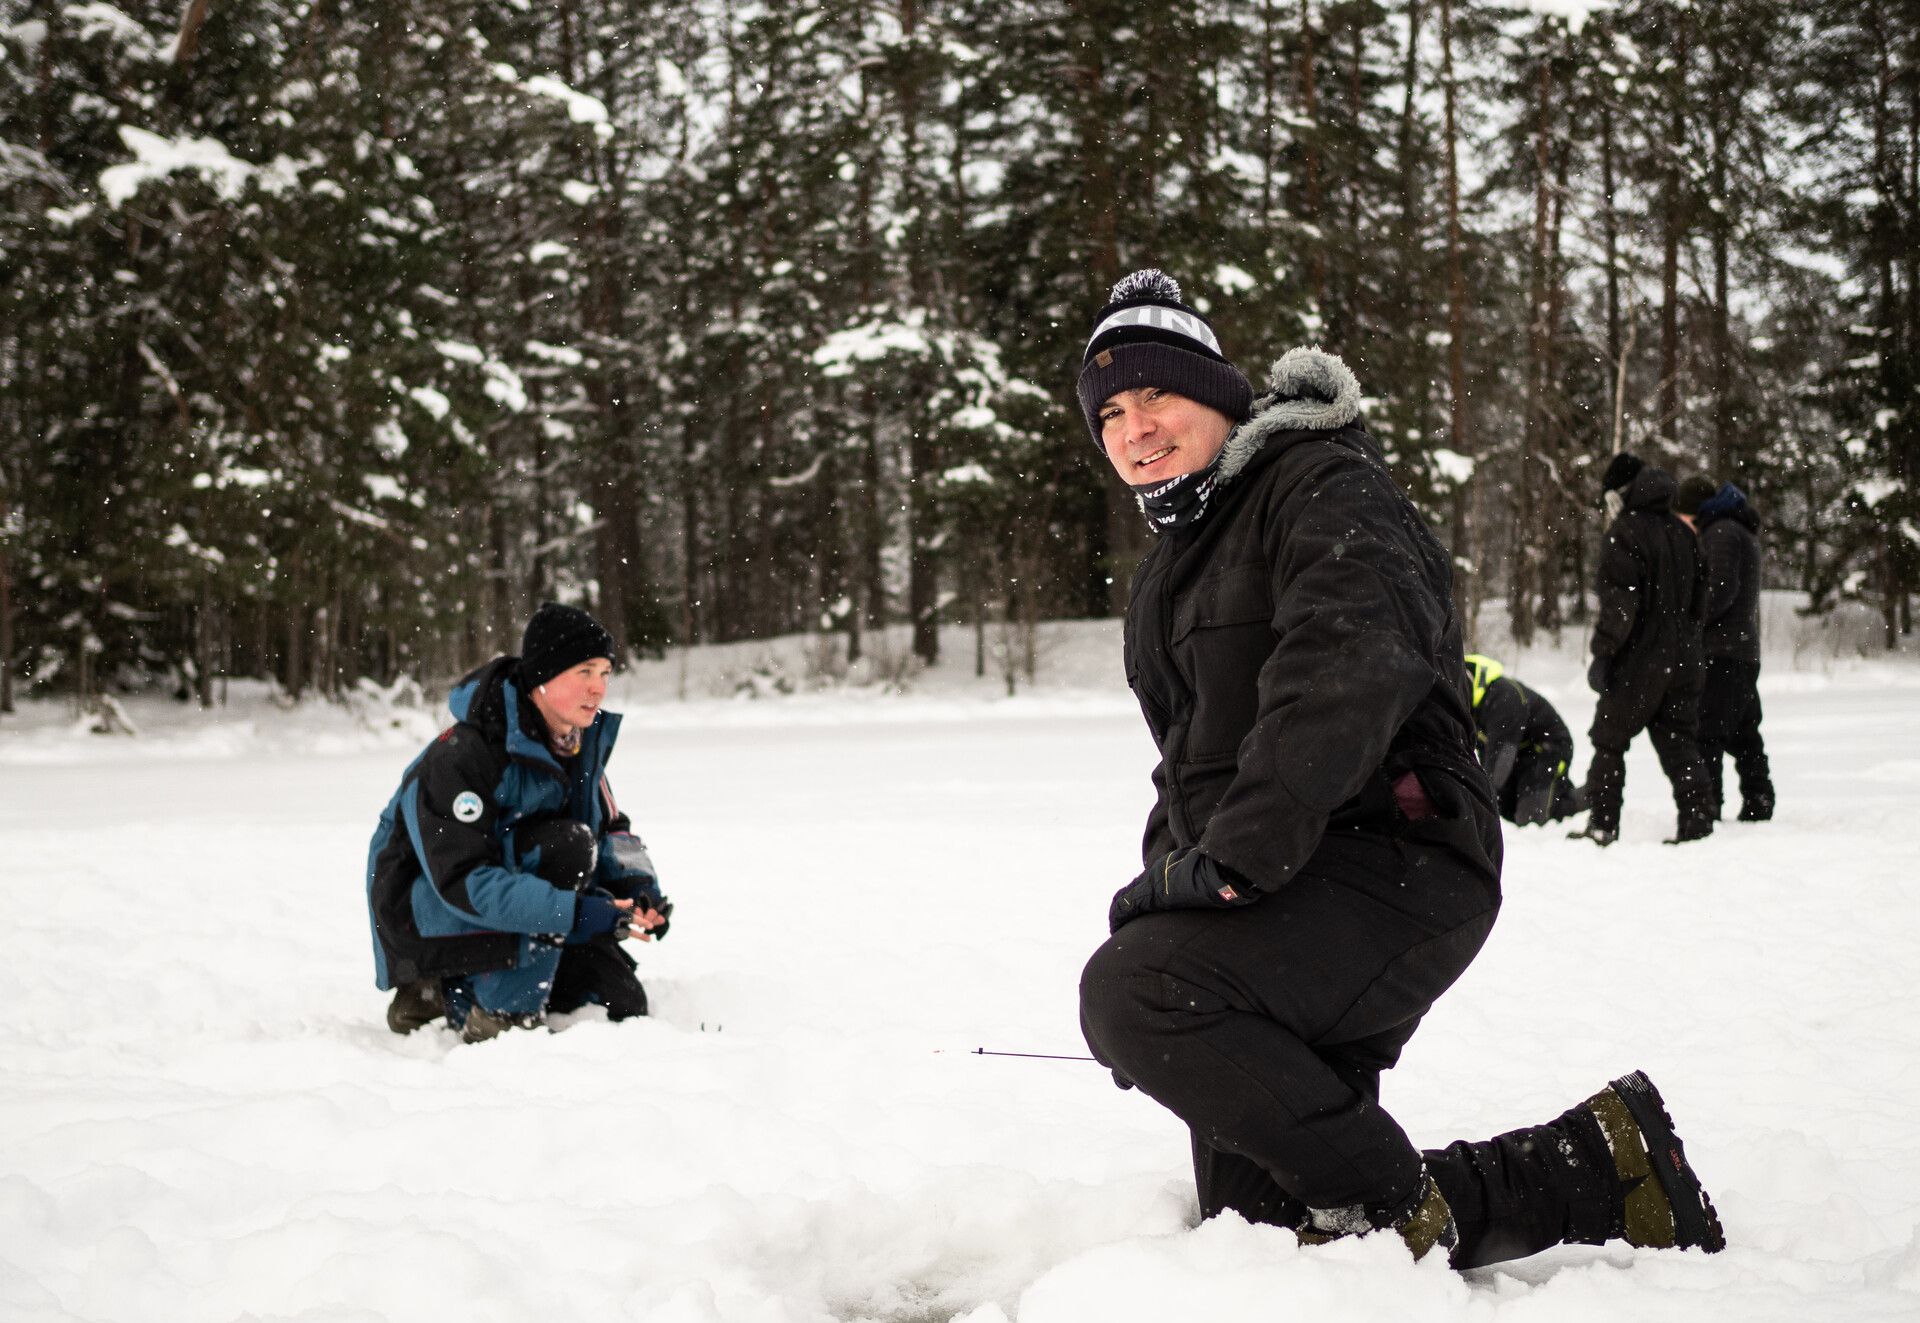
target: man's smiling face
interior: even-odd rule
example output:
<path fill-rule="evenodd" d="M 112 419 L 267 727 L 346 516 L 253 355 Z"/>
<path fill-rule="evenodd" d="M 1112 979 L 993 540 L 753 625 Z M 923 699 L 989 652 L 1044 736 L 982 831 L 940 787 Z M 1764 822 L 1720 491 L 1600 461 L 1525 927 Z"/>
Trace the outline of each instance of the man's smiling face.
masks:
<path fill-rule="evenodd" d="M 1117 392 L 1102 405 L 1099 415 L 1103 448 L 1114 469 L 1130 487 L 1154 484 L 1204 469 L 1218 456 L 1234 423 L 1220 411 L 1164 388 L 1148 386 Z"/>

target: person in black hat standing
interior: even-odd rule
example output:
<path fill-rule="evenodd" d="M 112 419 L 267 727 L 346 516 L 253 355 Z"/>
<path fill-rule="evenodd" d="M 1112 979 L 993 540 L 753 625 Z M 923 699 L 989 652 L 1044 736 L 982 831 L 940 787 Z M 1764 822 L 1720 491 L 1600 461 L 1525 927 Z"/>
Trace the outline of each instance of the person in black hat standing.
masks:
<path fill-rule="evenodd" d="M 1302 348 L 1280 358 L 1260 398 L 1224 355 L 1212 328 L 1163 272 L 1141 271 L 1120 282 L 1095 320 L 1077 390 L 1091 436 L 1159 534 L 1134 577 L 1125 630 L 1125 668 L 1159 752 L 1140 875 L 1111 898 L 1108 939 L 1089 959 L 1080 986 L 1081 1025 L 1090 1048 L 1123 1087 L 1138 1087 L 1189 1126 L 1200 1211 L 1292 1227 L 1309 1243 L 1378 1230 L 1398 1235 L 1417 1257 L 1440 1246 L 1459 1267 L 1518 1257 L 1565 1241 L 1720 1247 L 1721 1231 L 1651 1083 L 1635 1072 L 1545 1125 L 1423 1153 L 1379 1104 L 1379 1084 L 1434 1001 L 1461 975 L 1488 936 L 1500 903 L 1501 828 L 1491 787 L 1475 756 L 1474 721 L 1448 556 L 1391 476 L 1359 419 L 1360 385 L 1339 358 Z"/>
<path fill-rule="evenodd" d="M 369 849 L 367 888 L 378 987 L 395 991 L 387 1023 L 402 1034 L 443 1017 L 470 1042 L 492 1038 L 508 1027 L 537 1025 L 547 1013 L 598 1003 L 616 1020 L 646 1013 L 646 996 L 620 943 L 631 935 L 648 941 L 666 936 L 671 913 L 649 855 L 614 799 L 605 771 L 621 720 L 602 708 L 615 653 L 612 637 L 587 611 L 548 602 L 528 622 L 520 655 L 495 658 L 458 683 L 448 699 L 455 722 L 413 761 L 381 817 Z"/>
<path fill-rule="evenodd" d="M 1713 822 L 1707 778 L 1696 741 L 1699 699 L 1703 682 L 1702 627 L 1707 585 L 1705 564 L 1693 533 L 1672 510 L 1677 485 L 1668 473 L 1623 450 L 1613 457 L 1602 478 L 1603 495 L 1618 511 L 1607 532 L 1598 567 L 1598 611 L 1590 645 L 1589 686 L 1599 695 L 1590 733 L 1593 751 L 1585 786 L 1591 811 L 1585 828 L 1574 834 L 1606 847 L 1618 838 L 1624 789 L 1626 751 L 1634 737 L 1646 730 L 1673 789 L 1678 827 L 1670 843 L 1685 843 L 1711 835 Z"/>
<path fill-rule="evenodd" d="M 1695 474 L 1681 483 L 1675 510 L 1696 532 L 1707 569 L 1708 588 L 1704 622 L 1705 675 L 1699 710 L 1698 744 L 1708 784 L 1712 817 L 1722 817 L 1724 757 L 1733 755 L 1741 793 L 1740 822 L 1771 820 L 1775 806 L 1775 793 L 1761 731 L 1762 707 L 1757 685 L 1761 665 L 1759 607 L 1763 573 L 1759 517 L 1740 487 Z"/>

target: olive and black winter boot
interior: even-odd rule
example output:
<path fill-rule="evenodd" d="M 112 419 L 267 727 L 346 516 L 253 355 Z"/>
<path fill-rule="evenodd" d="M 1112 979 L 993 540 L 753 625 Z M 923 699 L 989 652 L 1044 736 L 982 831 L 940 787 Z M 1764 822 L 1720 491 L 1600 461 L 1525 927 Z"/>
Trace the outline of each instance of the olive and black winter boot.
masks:
<path fill-rule="evenodd" d="M 1412 1199 L 1396 1210 L 1381 1210 L 1358 1205 L 1327 1209 L 1308 1209 L 1308 1221 L 1295 1232 L 1302 1245 L 1320 1245 L 1347 1236 L 1389 1229 L 1401 1237 L 1417 1262 L 1437 1246 L 1449 1253 L 1458 1245 L 1458 1232 L 1450 1206 L 1430 1174 L 1423 1170 L 1421 1184 Z"/>
<path fill-rule="evenodd" d="M 1709 1253 L 1723 1249 L 1726 1243 L 1717 1213 L 1686 1157 L 1661 1095 L 1644 1073 L 1637 1071 L 1614 1081 L 1581 1106 L 1597 1122 L 1605 1139 L 1622 1189 L 1622 1201 L 1615 1211 L 1615 1234 L 1636 1247 L 1700 1248 Z"/>
<path fill-rule="evenodd" d="M 1450 1206 L 1431 1175 L 1426 1175 L 1419 1204 L 1393 1227 L 1406 1243 L 1417 1262 L 1436 1247 L 1449 1254 L 1458 1244 L 1458 1232 Z"/>
<path fill-rule="evenodd" d="M 425 1026 L 442 1017 L 447 1011 L 439 979 L 422 979 L 401 984 L 395 991 L 386 1014 L 387 1023 L 392 1032 L 403 1035 Z"/>

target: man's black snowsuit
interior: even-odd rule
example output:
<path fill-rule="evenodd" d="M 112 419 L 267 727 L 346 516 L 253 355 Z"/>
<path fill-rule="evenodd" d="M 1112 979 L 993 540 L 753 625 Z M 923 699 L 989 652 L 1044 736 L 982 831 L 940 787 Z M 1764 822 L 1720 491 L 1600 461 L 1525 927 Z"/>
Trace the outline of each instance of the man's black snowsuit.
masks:
<path fill-rule="evenodd" d="M 1487 938 L 1499 906 L 1500 827 L 1491 788 L 1477 761 L 1460 629 L 1451 604 L 1449 561 L 1357 422 L 1359 385 L 1338 358 L 1298 349 L 1275 364 L 1270 392 L 1226 443 L 1214 506 L 1196 526 L 1161 536 L 1136 573 L 1126 627 L 1126 669 L 1160 752 L 1144 858 L 1197 846 L 1252 903 L 1148 913 L 1124 925 L 1090 958 L 1081 983 L 1082 1026 L 1095 1056 L 1189 1125 L 1202 1215 L 1233 1209 L 1256 1221 L 1298 1226 L 1308 1208 L 1397 1207 L 1422 1187 L 1423 1156 L 1377 1101 L 1380 1072 L 1392 1066 L 1432 1002 L 1459 977 Z M 1423 1155 L 1459 1225 L 1458 1266 L 1516 1257 L 1571 1238 L 1596 1243 L 1606 1237 L 1612 1163 L 1585 1132 L 1543 1126 Z"/>
<path fill-rule="evenodd" d="M 1724 755 L 1732 753 L 1740 783 L 1743 820 L 1762 820 L 1772 817 L 1775 795 L 1760 729 L 1762 710 L 1756 684 L 1760 670 L 1759 613 L 1762 567 L 1758 516 L 1739 488 L 1727 482 L 1701 506 L 1696 517 L 1699 540 L 1707 564 L 1708 588 L 1704 625 L 1705 681 L 1701 697 L 1698 742 L 1707 777 L 1713 816 L 1721 814 Z"/>
<path fill-rule="evenodd" d="M 1577 813 L 1583 801 L 1566 775 L 1574 752 L 1572 734 L 1548 699 L 1510 676 L 1492 659 L 1470 654 L 1468 661 L 1480 760 L 1494 787 L 1502 817 L 1519 825 L 1536 825 Z"/>
<path fill-rule="evenodd" d="M 1705 564 L 1692 531 L 1671 510 L 1676 484 L 1666 472 L 1648 465 L 1639 471 L 1623 492 L 1624 508 L 1608 530 L 1598 569 L 1598 612 L 1590 647 L 1601 682 L 1590 737 L 1595 748 L 1586 783 L 1591 806 L 1589 829 L 1617 833 L 1624 790 L 1626 750 L 1637 733 L 1648 731 L 1674 794 L 1682 839 L 1710 831 L 1711 814 L 1705 773 L 1696 743 L 1697 711 L 1703 676 L 1701 625 L 1706 599 Z"/>

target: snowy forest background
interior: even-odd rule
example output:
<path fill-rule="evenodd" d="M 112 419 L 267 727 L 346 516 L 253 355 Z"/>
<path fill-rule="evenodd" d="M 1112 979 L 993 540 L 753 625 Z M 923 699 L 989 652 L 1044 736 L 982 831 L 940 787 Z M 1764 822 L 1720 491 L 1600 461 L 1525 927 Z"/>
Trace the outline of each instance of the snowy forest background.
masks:
<path fill-rule="evenodd" d="M 1596 472 L 1617 445 L 1743 485 L 1769 520 L 1772 586 L 1802 590 L 1813 610 L 1863 600 L 1897 644 L 1920 586 L 1920 9 L 1905 0 L 1626 0 L 1590 11 L 1582 0 L 1208 0 L 1165 6 L 1098 0 L 506 0 L 0 1 L 0 698 L 162 681 L 213 703 L 223 676 L 270 676 L 289 693 L 339 693 L 360 677 L 443 676 L 516 641 L 529 607 L 548 596 L 585 601 L 632 652 L 818 630 L 856 655 L 877 626 L 911 623 L 916 654 L 932 661 L 942 624 L 1108 615 L 1120 605 L 1145 529 L 1087 439 L 1071 390 L 1089 318 L 1118 274 L 1151 263 L 1177 276 L 1251 376 L 1290 345 L 1317 342 L 1351 361 L 1393 466 L 1454 547 L 1468 604 L 1506 603 L 1517 640 L 1579 620 L 1600 521 Z"/>

